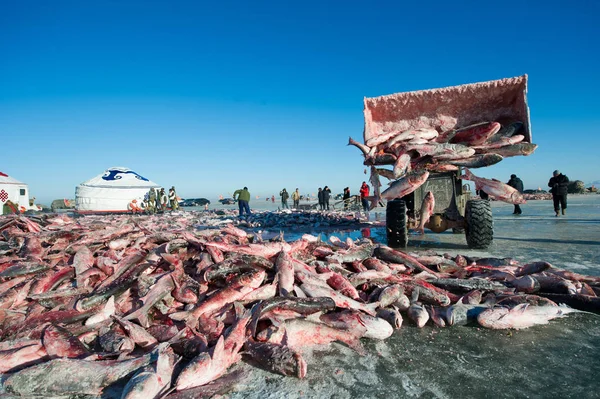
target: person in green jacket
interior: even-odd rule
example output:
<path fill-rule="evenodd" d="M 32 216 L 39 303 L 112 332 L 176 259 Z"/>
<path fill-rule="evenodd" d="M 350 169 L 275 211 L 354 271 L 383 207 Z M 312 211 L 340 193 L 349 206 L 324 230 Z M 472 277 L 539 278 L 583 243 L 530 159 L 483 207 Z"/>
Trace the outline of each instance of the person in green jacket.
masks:
<path fill-rule="evenodd" d="M 247 187 L 243 187 L 245 188 L 236 190 L 233 194 L 233 199 L 238 201 L 239 209 L 239 216 L 242 217 L 245 212 L 248 217 L 251 214 L 249 205 L 250 195 Z"/>

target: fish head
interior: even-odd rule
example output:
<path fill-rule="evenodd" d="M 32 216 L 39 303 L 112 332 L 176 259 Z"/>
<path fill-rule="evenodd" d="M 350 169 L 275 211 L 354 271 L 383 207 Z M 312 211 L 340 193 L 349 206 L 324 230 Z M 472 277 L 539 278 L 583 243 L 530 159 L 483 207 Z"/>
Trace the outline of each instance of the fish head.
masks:
<path fill-rule="evenodd" d="M 467 307 L 463 306 L 459 304 L 454 305 L 449 307 L 446 312 L 446 320 L 449 326 L 458 325 L 463 325 L 467 324 L 468 319 L 467 314 Z"/>
<path fill-rule="evenodd" d="M 425 170 L 420 170 L 422 171 L 418 171 L 414 172 L 407 176 L 407 179 L 409 183 L 413 186 L 419 186 L 421 185 L 428 179 L 429 175 L 429 171 Z"/>
<path fill-rule="evenodd" d="M 209 354 L 204 351 L 197 356 L 182 370 L 177 379 L 175 384 L 177 391 L 182 390 L 205 384 L 211 381 L 202 381 L 204 380 L 203 376 L 211 376 L 212 360 Z"/>

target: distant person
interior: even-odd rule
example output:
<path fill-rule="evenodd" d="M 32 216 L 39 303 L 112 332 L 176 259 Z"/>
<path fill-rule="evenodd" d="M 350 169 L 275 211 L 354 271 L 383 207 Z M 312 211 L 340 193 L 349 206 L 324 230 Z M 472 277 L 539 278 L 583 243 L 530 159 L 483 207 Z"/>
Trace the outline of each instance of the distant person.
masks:
<path fill-rule="evenodd" d="M 157 196 L 157 194 L 154 188 L 151 188 L 149 192 L 147 204 L 146 202 L 146 208 L 147 212 L 151 214 L 155 212 L 157 201 L 156 202 Z"/>
<path fill-rule="evenodd" d="M 331 191 L 328 186 L 325 186 L 323 189 L 322 193 L 323 197 L 323 206 L 324 210 L 329 210 L 329 202 Z"/>
<path fill-rule="evenodd" d="M 170 190 L 169 188 L 169 194 L 168 196 L 170 204 L 172 211 L 174 211 L 178 210 L 178 203 L 176 191 L 174 186 L 172 186 Z"/>
<path fill-rule="evenodd" d="M 239 215 L 240 217 L 244 216 L 244 212 L 247 216 L 251 215 L 249 204 L 250 198 L 250 194 L 247 187 L 243 187 L 245 188 L 237 190 L 233 194 L 233 199 L 238 201 L 239 209 Z"/>
<path fill-rule="evenodd" d="M 323 194 L 322 188 L 319 187 L 318 190 L 318 195 L 317 193 L 319 209 L 322 210 L 324 209 Z"/>
<path fill-rule="evenodd" d="M 275 197 L 273 194 L 271 198 L 272 203 L 276 202 L 275 201 Z"/>
<path fill-rule="evenodd" d="M 512 174 L 509 181 L 506 184 L 514 188 L 520 193 L 522 194 L 524 189 L 522 180 L 519 178 L 514 174 Z M 517 214 L 521 215 L 522 211 L 519 204 L 514 204 L 514 210 L 513 214 Z"/>
<path fill-rule="evenodd" d="M 568 177 L 556 169 L 553 173 L 553 177 L 549 181 L 548 186 L 551 187 L 550 191 L 553 197 L 553 203 L 555 212 L 555 216 L 559 217 L 559 209 L 562 213 L 562 215 L 566 215 L 567 201 L 568 185 L 569 181 Z"/>
<path fill-rule="evenodd" d="M 361 201 L 364 213 L 369 211 L 369 201 L 366 199 L 369 195 L 370 188 L 369 187 L 366 183 L 364 180 L 359 190 Z"/>
<path fill-rule="evenodd" d="M 137 199 L 133 199 L 128 205 L 128 210 L 129 210 L 134 214 L 143 212 L 140 206 L 138 206 Z"/>
<path fill-rule="evenodd" d="M 209 204 L 207 203 L 205 203 L 204 208 L 205 211 L 208 211 L 209 209 Z"/>
<path fill-rule="evenodd" d="M 289 194 L 285 188 L 280 192 L 282 210 L 283 209 L 289 209 L 288 203 L 287 203 L 289 196 Z"/>
<path fill-rule="evenodd" d="M 344 203 L 344 207 L 345 211 L 347 209 L 349 205 L 350 195 L 350 191 L 349 187 L 345 187 L 347 188 L 344 188 L 343 197 Z"/>
<path fill-rule="evenodd" d="M 157 196 L 157 205 L 158 203 L 157 209 L 163 212 L 167 209 L 168 198 L 164 188 L 161 188 L 161 189 Z"/>
<path fill-rule="evenodd" d="M 489 200 L 489 195 L 484 191 L 480 189 L 481 190 L 477 190 L 477 192 L 476 192 L 482 200 Z"/>
<path fill-rule="evenodd" d="M 300 195 L 297 187 L 296 190 L 292 193 L 293 207 L 296 209 L 298 209 L 300 200 Z"/>

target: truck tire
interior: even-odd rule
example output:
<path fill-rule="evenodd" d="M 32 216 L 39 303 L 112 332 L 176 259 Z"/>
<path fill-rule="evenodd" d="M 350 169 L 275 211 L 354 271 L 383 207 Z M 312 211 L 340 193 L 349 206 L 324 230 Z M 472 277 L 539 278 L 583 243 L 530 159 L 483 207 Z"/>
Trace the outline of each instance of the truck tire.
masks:
<path fill-rule="evenodd" d="M 493 242 L 493 222 L 491 206 L 489 201 L 485 200 L 471 200 L 466 203 L 465 214 L 465 234 L 467 243 L 469 248 L 478 249 L 485 249 Z"/>
<path fill-rule="evenodd" d="M 386 229 L 388 245 L 393 248 L 406 248 L 408 241 L 408 230 L 407 226 L 406 203 L 402 200 L 397 199 L 390 201 L 388 201 L 386 211 Z"/>

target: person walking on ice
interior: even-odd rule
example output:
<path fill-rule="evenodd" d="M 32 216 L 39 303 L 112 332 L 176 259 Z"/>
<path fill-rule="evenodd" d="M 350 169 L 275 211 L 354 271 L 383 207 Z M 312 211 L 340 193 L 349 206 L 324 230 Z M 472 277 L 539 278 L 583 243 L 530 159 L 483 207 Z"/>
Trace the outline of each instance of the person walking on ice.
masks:
<path fill-rule="evenodd" d="M 567 176 L 562 174 L 558 169 L 553 172 L 553 177 L 549 181 L 548 186 L 551 187 L 550 191 L 553 197 L 553 203 L 556 217 L 560 216 L 559 215 L 559 211 L 561 211 L 562 215 L 566 215 L 568 186 L 569 180 Z"/>

